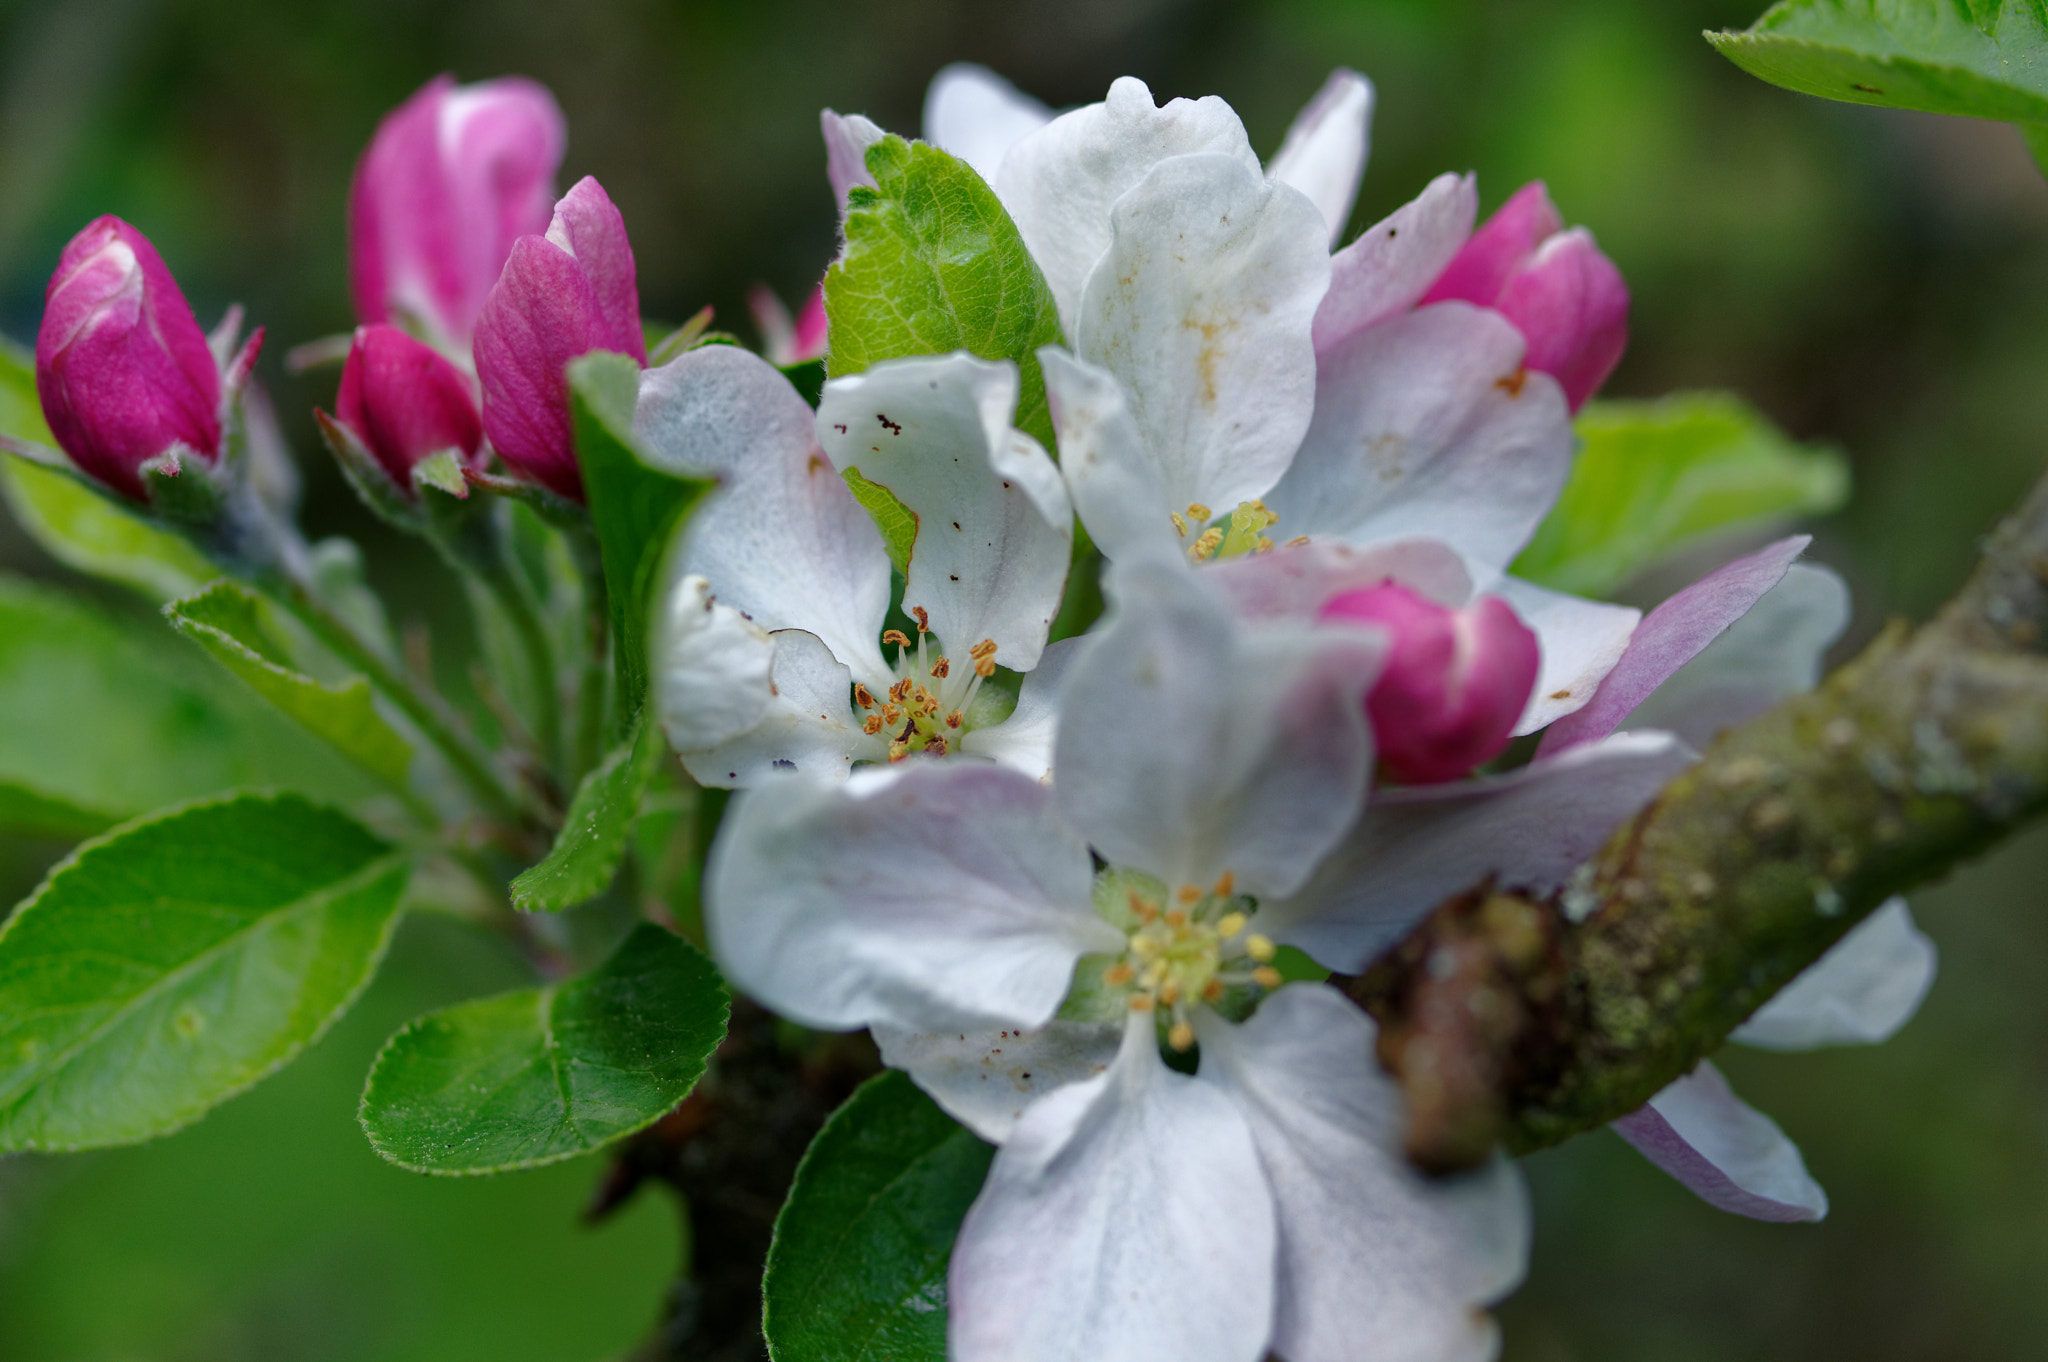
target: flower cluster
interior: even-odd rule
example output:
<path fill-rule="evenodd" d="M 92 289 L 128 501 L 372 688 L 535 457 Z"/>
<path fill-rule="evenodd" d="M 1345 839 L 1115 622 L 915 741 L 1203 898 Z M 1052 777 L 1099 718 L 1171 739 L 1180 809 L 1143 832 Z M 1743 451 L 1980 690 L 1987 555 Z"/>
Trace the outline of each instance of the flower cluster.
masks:
<path fill-rule="evenodd" d="M 1404 1161 L 1402 1093 L 1376 1066 L 1374 1023 L 1326 979 L 1360 970 L 1447 896 L 1490 878 L 1570 899 L 1575 871 L 1724 727 L 1807 685 L 1847 614 L 1843 588 L 1792 537 L 1730 562 L 1647 612 L 1546 589 L 1513 571 L 1572 472 L 1573 419 L 1622 358 L 1629 300 L 1619 269 L 1532 183 L 1479 225 L 1475 180 L 1450 174 L 1346 242 L 1370 140 L 1371 83 L 1338 70 L 1264 162 L 1222 99 L 1166 101 L 1126 77 L 1099 102 L 1056 114 L 978 67 L 953 66 L 931 87 L 926 138 L 966 166 L 1020 241 L 1058 336 L 1022 354 L 895 354 L 803 396 L 786 370 L 832 353 L 834 319 L 820 291 L 795 321 L 770 293 L 755 296 L 766 355 L 690 332 L 650 354 L 623 215 L 593 178 L 554 197 L 565 126 L 548 92 L 526 81 L 432 82 L 379 127 L 350 193 L 353 332 L 325 431 L 359 488 L 401 508 L 483 487 L 574 520 L 588 492 L 572 420 L 570 362 L 602 350 L 640 367 L 630 435 L 648 471 L 715 483 L 659 554 L 606 581 L 659 580 L 647 633 L 653 721 L 698 785 L 736 789 L 704 872 L 705 934 L 730 980 L 805 1027 L 871 1030 L 885 1060 L 999 1152 L 953 1250 L 946 1303 L 959 1359 L 1449 1359 L 1488 1355 L 1495 1335 L 1484 1309 L 1520 1280 L 1528 1245 L 1526 1196 L 1511 1162 L 1431 1181 Z M 234 479 L 233 414 L 257 344 L 233 352 L 234 318 L 209 340 L 148 240 L 110 217 L 75 238 L 51 280 L 36 369 L 48 425 L 79 472 L 139 504 L 188 465 Z M 1826 1203 L 1784 1135 L 1703 1065 L 1616 1128 L 1714 1205 L 1770 1220 L 1817 1217 Z M 1894 904 L 1755 1017 L 1737 1039 L 1781 1047 L 1883 1039 L 1910 1015 L 1933 972 L 1932 949 Z M 826 112 L 827 176 L 849 216 L 875 200 L 876 124 Z M 1108 611 L 1063 627 L 1065 603 L 1099 583 Z"/>

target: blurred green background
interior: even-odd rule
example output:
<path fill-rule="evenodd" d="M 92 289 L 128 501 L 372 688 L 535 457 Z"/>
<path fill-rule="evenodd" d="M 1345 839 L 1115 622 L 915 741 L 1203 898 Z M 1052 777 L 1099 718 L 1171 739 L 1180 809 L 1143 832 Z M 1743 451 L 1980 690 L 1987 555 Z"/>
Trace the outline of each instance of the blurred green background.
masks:
<path fill-rule="evenodd" d="M 1956 584 L 1981 533 L 2041 469 L 2048 422 L 2048 190 L 2011 128 L 1824 104 L 1756 83 L 1710 52 L 1699 30 L 1747 25 L 1763 0 L 1007 0 L 493 3 L 375 0 L 317 7 L 248 0 L 13 0 L 0 11 L 0 331 L 32 340 L 46 276 L 67 237 L 98 212 L 118 212 L 153 236 L 207 325 L 234 299 L 271 330 L 262 372 L 302 453 L 311 530 L 361 536 L 396 614 L 436 624 L 446 667 L 464 656 L 457 601 L 425 557 L 378 534 L 316 451 L 308 410 L 332 400 L 333 372 L 285 376 L 284 349 L 347 328 L 343 204 L 351 164 L 380 115 L 435 73 L 532 75 L 554 88 L 571 123 L 565 180 L 596 173 L 626 214 L 648 316 L 681 319 L 709 301 L 742 334 L 751 280 L 800 299 L 832 254 L 835 222 L 815 120 L 825 104 L 914 133 L 926 80 L 949 59 L 983 60 L 1055 105 L 1097 99 L 1115 74 L 1140 74 L 1159 95 L 1223 94 L 1267 153 L 1332 65 L 1354 65 L 1379 84 L 1374 151 L 1354 229 L 1378 218 L 1444 169 L 1477 170 L 1486 207 L 1540 176 L 1570 220 L 1590 225 L 1632 284 L 1634 342 L 1610 394 L 1736 388 L 1797 435 L 1846 448 L 1858 479 L 1851 507 L 1821 527 L 1817 552 L 1858 590 L 1860 634 L 1888 613 L 1924 614 Z M 0 1358 L 7 1362 L 586 1359 L 617 1355 L 649 1324 L 677 1253 L 671 1209 L 652 1197 L 603 1229 L 577 1226 L 597 1161 L 482 1182 L 425 1180 L 378 1164 L 351 1121 L 362 1074 L 383 1036 L 425 1006 L 510 985 L 512 965 L 443 923 L 412 923 L 368 1000 L 298 1066 L 180 1135 L 140 1150 L 0 1162 Z M 2048 918 L 2041 910 L 2048 835 L 2034 835 L 1915 900 L 1944 966 L 1924 1013 L 1897 1041 L 1873 1051 L 1726 1058 L 1731 1079 L 1800 1141 L 1836 1209 L 1819 1227 L 1760 1226 L 1708 1210 L 1605 1133 L 1531 1161 L 1539 1221 L 1532 1279 L 1502 1312 L 1512 1360 L 2007 1359 L 2048 1354 Z M 0 893 L 18 898 L 62 847 L 0 847 Z M 0 569 L 55 578 L 60 570 L 0 523 Z M 139 603 L 87 587 L 139 633 L 162 628 Z"/>

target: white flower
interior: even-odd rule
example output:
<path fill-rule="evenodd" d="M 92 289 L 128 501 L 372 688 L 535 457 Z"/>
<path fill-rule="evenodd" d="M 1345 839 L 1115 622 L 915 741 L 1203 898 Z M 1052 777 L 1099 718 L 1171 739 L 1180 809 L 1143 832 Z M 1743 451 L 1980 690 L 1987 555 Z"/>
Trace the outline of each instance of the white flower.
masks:
<path fill-rule="evenodd" d="M 652 645 L 656 711 L 692 776 L 708 786 L 746 786 L 774 768 L 839 779 L 857 762 L 966 751 L 1007 763 L 1037 779 L 1047 770 L 1057 676 L 1066 649 L 1045 646 L 1071 556 L 1072 516 L 1057 470 L 1036 442 L 1010 426 L 1019 388 L 1016 368 L 961 355 L 890 362 L 827 385 L 817 414 L 767 362 L 735 347 L 709 345 L 643 375 L 634 427 L 652 456 L 665 467 L 718 477 L 722 486 L 686 524 L 670 556 Z M 916 631 L 884 635 L 892 571 L 881 533 L 840 476 L 847 470 L 888 493 L 911 516 L 912 543 L 903 606 Z M 1006 718 L 982 685 L 998 665 L 1031 674 Z"/>
<path fill-rule="evenodd" d="M 1378 632 L 1288 618 L 1239 619 L 1218 575 L 1141 561 L 1113 571 L 1114 614 L 1070 666 L 1051 785 L 988 764 L 911 762 L 832 785 L 796 781 L 743 794 L 729 812 L 707 874 L 707 923 L 720 964 L 737 986 L 793 1019 L 824 1028 L 872 1027 L 889 1063 L 905 1069 L 953 1115 L 1003 1147 L 956 1246 L 951 1273 L 951 1350 L 957 1359 L 1161 1358 L 1255 1362 L 1271 1349 L 1294 1361 L 1485 1357 L 1493 1330 L 1476 1311 L 1519 1279 L 1527 1232 L 1519 1181 L 1504 1162 L 1454 1184 L 1426 1183 L 1401 1159 L 1399 1093 L 1375 1068 L 1371 1021 L 1327 985 L 1282 983 L 1272 964 L 1277 943 L 1350 942 L 1292 904 L 1360 820 L 1373 760 L 1361 702 L 1380 661 Z M 1613 787 L 1651 789 L 1688 756 L 1669 738 L 1633 733 L 1553 762 L 1588 788 L 1581 818 L 1615 820 Z M 1515 849 L 1556 859 L 1542 839 L 1514 833 L 1517 816 L 1557 828 L 1565 813 L 1506 800 L 1494 825 L 1518 882 L 1529 882 Z M 1162 1062 L 1160 1044 L 1201 1050 L 1192 1077 Z M 1502 863 L 1498 847 L 1448 848 L 1467 865 Z M 1273 572 L 1278 557 L 1248 562 L 1247 573 Z"/>

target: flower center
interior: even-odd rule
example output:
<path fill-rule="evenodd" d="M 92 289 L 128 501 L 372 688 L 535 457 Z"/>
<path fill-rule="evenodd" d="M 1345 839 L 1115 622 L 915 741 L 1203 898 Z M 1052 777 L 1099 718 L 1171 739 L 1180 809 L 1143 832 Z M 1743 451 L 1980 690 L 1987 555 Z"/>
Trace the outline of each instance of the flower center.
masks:
<path fill-rule="evenodd" d="M 1234 878 L 1227 870 L 1210 890 L 1187 884 L 1168 894 L 1158 882 L 1147 877 L 1110 872 L 1104 887 L 1122 893 L 1122 901 L 1103 903 L 1104 915 L 1127 934 L 1126 950 L 1100 971 L 1100 984 L 1128 1010 L 1157 1014 L 1171 1048 L 1182 1052 L 1194 1045 L 1193 1007 L 1222 1004 L 1233 988 L 1273 989 L 1282 981 L 1272 963 L 1277 950 L 1271 940 L 1248 930 L 1254 907 L 1250 900 L 1234 893 Z"/>
<path fill-rule="evenodd" d="M 915 646 L 899 629 L 885 631 L 882 642 L 896 645 L 896 681 L 879 697 L 866 684 L 855 684 L 854 703 L 864 714 L 863 731 L 870 736 L 887 737 L 889 761 L 894 762 L 916 753 L 941 757 L 958 748 L 959 740 L 975 727 L 973 706 L 984 681 L 995 673 L 996 643 L 987 638 L 969 649 L 966 665 L 956 666 L 932 641 L 927 613 L 923 607 L 912 607 L 919 634 Z"/>
<path fill-rule="evenodd" d="M 1275 545 L 1263 532 L 1278 523 L 1279 517 L 1258 499 L 1241 503 L 1226 518 L 1211 524 L 1215 517 L 1211 509 L 1201 503 L 1191 503 L 1184 513 L 1170 513 L 1171 522 L 1182 539 L 1193 538 L 1186 551 L 1192 562 L 1231 558 L 1250 553 L 1269 553 Z M 1308 542 L 1304 536 L 1289 541 L 1290 547 Z"/>

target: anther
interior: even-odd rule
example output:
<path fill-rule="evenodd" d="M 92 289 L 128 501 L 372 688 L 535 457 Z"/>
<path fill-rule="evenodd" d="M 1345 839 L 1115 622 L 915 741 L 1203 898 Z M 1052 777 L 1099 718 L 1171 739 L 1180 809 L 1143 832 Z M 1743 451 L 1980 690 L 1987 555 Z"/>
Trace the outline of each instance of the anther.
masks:
<path fill-rule="evenodd" d="M 907 678 L 896 681 L 890 688 L 888 693 L 890 701 L 900 704 L 908 699 L 911 689 L 911 682 Z"/>
<path fill-rule="evenodd" d="M 1244 943 L 1247 955 L 1263 964 L 1274 959 L 1277 952 L 1275 945 L 1270 939 L 1262 935 L 1255 934 L 1246 938 Z"/>
<path fill-rule="evenodd" d="M 1226 987 L 1221 979 L 1212 977 L 1204 987 L 1202 995 L 1204 1000 L 1212 1005 L 1221 1001 L 1225 995 Z"/>
<path fill-rule="evenodd" d="M 928 614 L 925 608 L 921 606 L 913 606 L 910 613 L 914 616 L 920 635 L 930 632 Z"/>
<path fill-rule="evenodd" d="M 948 676 L 950 668 L 949 660 L 942 655 L 932 663 L 929 669 L 929 675 L 935 678 L 942 679 Z"/>
<path fill-rule="evenodd" d="M 1128 1006 L 1131 1011 L 1143 1013 L 1152 1011 L 1154 1004 L 1152 997 L 1147 994 L 1139 993 L 1131 995 L 1128 1001 Z"/>
<path fill-rule="evenodd" d="M 1235 937 L 1244 930 L 1248 920 L 1246 914 L 1239 912 L 1232 912 L 1219 919 L 1215 926 L 1219 936 L 1226 939 Z"/>
<path fill-rule="evenodd" d="M 1185 538 L 1188 532 L 1188 523 L 1184 516 L 1178 512 L 1171 512 L 1170 517 L 1180 537 Z"/>
<path fill-rule="evenodd" d="M 1211 508 L 1201 503 L 1190 503 L 1186 513 L 1190 520 L 1197 522 L 1206 522 L 1214 517 Z"/>
<path fill-rule="evenodd" d="M 1224 898 L 1230 897 L 1234 891 L 1234 873 L 1226 869 L 1220 876 L 1215 886 L 1211 892 L 1215 897 Z"/>
<path fill-rule="evenodd" d="M 854 696 L 859 709 L 869 709 L 874 707 L 876 703 L 874 695 L 863 683 L 855 683 Z"/>
<path fill-rule="evenodd" d="M 1222 544 L 1225 537 L 1224 532 L 1218 528 L 1212 527 L 1203 531 L 1188 551 L 1190 559 L 1197 562 L 1202 561 L 1213 555 Z"/>
<path fill-rule="evenodd" d="M 911 639 L 901 631 L 893 628 L 885 631 L 881 638 L 883 643 L 893 643 L 900 647 L 907 648 L 911 645 Z"/>
<path fill-rule="evenodd" d="M 894 725 L 902 716 L 902 710 L 893 703 L 885 705 L 882 709 L 881 716 L 888 725 Z"/>
<path fill-rule="evenodd" d="M 1258 553 L 1268 553 L 1273 550 L 1274 544 L 1271 538 L 1262 536 L 1256 541 L 1253 552 Z"/>
<path fill-rule="evenodd" d="M 1170 1007 L 1179 1002 L 1181 994 L 1180 986 L 1177 982 L 1169 980 L 1159 991 L 1159 1002 Z"/>
<path fill-rule="evenodd" d="M 1158 907 L 1141 896 L 1137 890 L 1133 889 L 1127 893 L 1128 905 L 1133 914 L 1142 922 L 1149 922 L 1157 915 Z"/>
<path fill-rule="evenodd" d="M 957 729 L 961 727 L 964 718 L 957 709 L 947 714 L 945 722 L 949 728 Z"/>
<path fill-rule="evenodd" d="M 1116 987 L 1129 984 L 1134 976 L 1133 968 L 1126 961 L 1118 961 L 1103 972 L 1102 979 L 1105 984 Z"/>
<path fill-rule="evenodd" d="M 928 755 L 941 756 L 946 755 L 948 748 L 947 740 L 942 736 L 935 736 L 927 741 L 922 750 Z"/>
<path fill-rule="evenodd" d="M 862 727 L 864 733 L 871 735 L 879 733 L 883 727 L 884 721 L 882 714 L 870 714 L 864 721 Z"/>
<path fill-rule="evenodd" d="M 1184 1052 L 1193 1046 L 1195 1038 L 1193 1027 L 1185 1022 L 1178 1022 L 1169 1029 L 1168 1042 L 1175 1051 Z"/>
<path fill-rule="evenodd" d="M 1282 976 L 1278 970 L 1270 966 L 1260 966 L 1252 972 L 1253 982 L 1263 989 L 1271 990 L 1279 987 L 1282 982 Z"/>
<path fill-rule="evenodd" d="M 1188 884 L 1180 887 L 1176 893 L 1177 900 L 1185 904 L 1192 904 L 1199 901 L 1202 896 L 1200 889 L 1194 885 Z"/>
<path fill-rule="evenodd" d="M 1167 911 L 1164 916 L 1164 920 L 1167 925 L 1177 931 L 1183 929 L 1188 921 L 1188 915 L 1184 910 L 1176 908 Z"/>
<path fill-rule="evenodd" d="M 1305 535 L 1299 535 L 1287 541 L 1285 546 L 1292 548 L 1304 546 L 1310 542 L 1309 537 Z"/>

